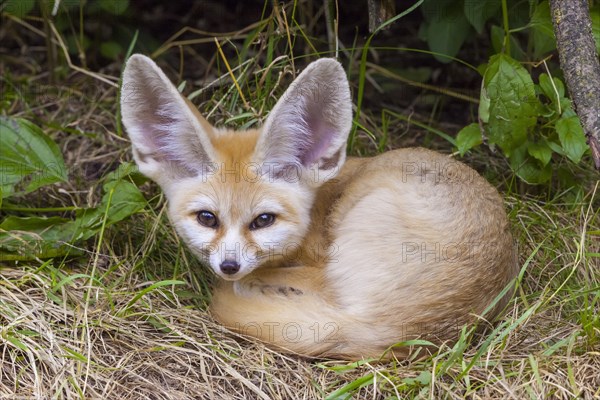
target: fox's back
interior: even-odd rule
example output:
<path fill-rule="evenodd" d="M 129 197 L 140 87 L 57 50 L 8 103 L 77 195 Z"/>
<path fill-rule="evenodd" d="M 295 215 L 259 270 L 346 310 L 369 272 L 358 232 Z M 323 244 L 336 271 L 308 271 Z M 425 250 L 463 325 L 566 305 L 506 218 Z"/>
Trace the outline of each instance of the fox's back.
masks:
<path fill-rule="evenodd" d="M 418 334 L 424 331 L 437 332 L 448 338 L 448 330 L 459 330 L 471 315 L 480 315 L 516 274 L 516 265 L 509 226 L 502 201 L 496 190 L 472 169 L 444 155 L 424 149 L 402 149 L 388 152 L 370 159 L 349 159 L 339 175 L 339 180 L 330 185 L 341 190 L 337 198 L 331 211 L 322 225 L 328 227 L 335 249 L 325 271 L 327 283 L 337 304 L 364 327 L 364 333 L 353 332 L 353 336 L 364 339 L 363 346 L 369 346 L 372 335 L 397 337 L 399 332 Z M 495 310 L 502 308 L 506 303 L 507 298 L 497 303 Z"/>

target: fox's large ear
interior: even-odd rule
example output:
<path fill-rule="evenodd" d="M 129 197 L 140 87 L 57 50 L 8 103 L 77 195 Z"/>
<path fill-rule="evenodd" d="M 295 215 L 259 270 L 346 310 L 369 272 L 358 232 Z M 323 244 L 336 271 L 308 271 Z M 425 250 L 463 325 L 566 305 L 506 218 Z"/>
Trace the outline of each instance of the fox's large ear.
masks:
<path fill-rule="evenodd" d="M 203 172 L 214 159 L 214 150 L 210 142 L 211 126 L 194 111 L 158 66 L 148 57 L 137 54 L 130 57 L 124 69 L 121 94 L 121 108 L 122 120 L 132 142 L 134 158 L 141 172 L 162 186 L 181 176 L 194 176 Z"/>
<path fill-rule="evenodd" d="M 352 107 L 350 90 L 345 72 L 339 63 L 333 59 L 323 58 L 310 64 L 293 82 L 268 116 L 256 147 L 256 161 L 271 163 L 276 166 L 285 167 L 291 165 L 299 166 L 303 171 L 311 170 L 308 178 L 319 184 L 335 176 L 345 160 L 347 139 L 352 123 Z"/>

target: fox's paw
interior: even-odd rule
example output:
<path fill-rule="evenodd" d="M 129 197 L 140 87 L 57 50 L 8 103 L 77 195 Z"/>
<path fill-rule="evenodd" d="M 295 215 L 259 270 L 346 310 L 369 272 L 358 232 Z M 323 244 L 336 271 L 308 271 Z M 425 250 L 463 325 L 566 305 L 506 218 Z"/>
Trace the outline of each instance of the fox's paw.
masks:
<path fill-rule="evenodd" d="M 239 282 L 240 281 L 234 283 L 234 290 L 237 295 L 243 297 L 249 297 L 256 295 L 284 297 L 291 297 L 300 296 L 305 293 L 300 289 L 288 286 L 274 285 L 267 284 L 260 280 L 251 280 L 253 281 Z"/>
<path fill-rule="evenodd" d="M 287 297 L 294 296 L 300 296 L 304 294 L 302 290 L 287 286 L 283 286 L 263 285 L 260 290 L 262 294 L 267 295 L 275 295 Z"/>

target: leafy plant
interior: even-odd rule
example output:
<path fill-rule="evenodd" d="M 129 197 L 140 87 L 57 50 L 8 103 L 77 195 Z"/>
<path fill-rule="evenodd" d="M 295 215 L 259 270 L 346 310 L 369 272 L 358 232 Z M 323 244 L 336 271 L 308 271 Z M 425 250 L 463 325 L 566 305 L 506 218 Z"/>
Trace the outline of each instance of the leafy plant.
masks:
<path fill-rule="evenodd" d="M 74 244 L 91 238 L 105 228 L 128 217 L 144 208 L 146 201 L 133 181 L 136 177 L 135 168 L 130 164 L 124 164 L 117 170 L 107 175 L 104 179 L 102 200 L 97 207 L 86 208 L 68 207 L 56 209 L 39 209 L 28 207 L 16 206 L 13 202 L 34 191 L 52 184 L 68 181 L 64 160 L 57 145 L 37 126 L 26 120 L 0 117 L 0 172 L 2 179 L 0 186 L 1 198 L 8 201 L 0 202 L 0 209 L 5 216 L 0 223 L 0 260 L 23 260 L 37 258 L 46 258 L 81 254 Z M 58 212 L 74 212 L 74 217 L 54 216 L 37 216 L 41 213 Z"/>
<path fill-rule="evenodd" d="M 480 68 L 483 80 L 479 108 L 479 122 L 468 125 L 459 132 L 456 139 L 456 145 L 460 154 L 464 155 L 468 150 L 486 142 L 493 147 L 497 145 L 508 159 L 511 167 L 522 180 L 533 185 L 547 182 L 553 175 L 553 166 L 566 159 L 575 164 L 579 163 L 587 148 L 584 132 L 567 96 L 561 79 L 545 73 L 540 74 L 535 84 L 531 73 L 520 61 L 528 59 L 538 59 L 556 48 L 548 1 L 529 1 L 528 8 L 529 21 L 523 19 L 523 2 L 518 3 L 496 0 L 478 2 L 445 0 L 433 8 L 433 2 L 426 0 L 424 11 L 436 17 L 428 19 L 424 26 L 433 33 L 427 36 L 430 47 L 440 61 L 448 63 L 451 59 L 442 55 L 454 56 L 464 41 L 469 28 L 481 33 L 487 20 L 501 17 L 503 27 L 491 24 L 490 36 L 496 54 L 491 56 L 488 63 Z M 470 21 L 471 25 L 468 29 L 458 24 L 459 32 L 453 35 L 443 30 L 447 19 Z M 524 37 L 528 42 L 526 47 L 521 46 L 520 33 L 526 31 L 530 34 Z M 446 36 L 446 43 L 430 38 L 434 33 Z M 510 30 L 511 21 L 519 27 Z M 494 11 L 502 10 L 500 15 L 495 15 Z"/>
<path fill-rule="evenodd" d="M 520 178 L 531 184 L 538 184 L 548 181 L 552 175 L 551 161 L 554 154 L 564 156 L 574 163 L 579 163 L 587 148 L 584 132 L 578 118 L 572 108 L 570 100 L 566 97 L 563 82 L 544 73 L 539 76 L 539 83 L 535 84 L 526 69 L 515 60 L 503 53 L 492 57 L 485 71 L 480 103 L 479 115 L 490 145 L 497 145 L 509 159 L 512 168 Z M 482 136 L 479 124 L 473 123 L 462 129 L 457 135 L 457 146 L 462 156 L 470 149 L 482 143 Z"/>

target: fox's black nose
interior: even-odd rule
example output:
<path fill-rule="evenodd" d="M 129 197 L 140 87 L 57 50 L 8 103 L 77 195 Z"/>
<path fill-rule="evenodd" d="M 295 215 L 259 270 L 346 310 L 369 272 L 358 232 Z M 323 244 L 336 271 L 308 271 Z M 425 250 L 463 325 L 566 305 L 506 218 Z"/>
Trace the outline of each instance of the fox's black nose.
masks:
<path fill-rule="evenodd" d="M 225 260 L 220 264 L 220 268 L 223 273 L 228 275 L 232 275 L 238 272 L 240 268 L 240 266 L 238 262 L 234 260 Z"/>

